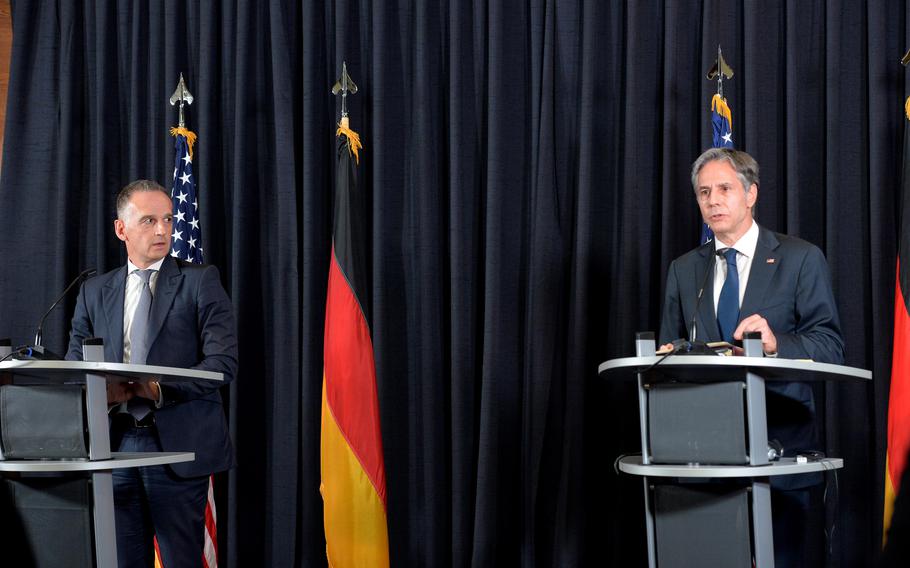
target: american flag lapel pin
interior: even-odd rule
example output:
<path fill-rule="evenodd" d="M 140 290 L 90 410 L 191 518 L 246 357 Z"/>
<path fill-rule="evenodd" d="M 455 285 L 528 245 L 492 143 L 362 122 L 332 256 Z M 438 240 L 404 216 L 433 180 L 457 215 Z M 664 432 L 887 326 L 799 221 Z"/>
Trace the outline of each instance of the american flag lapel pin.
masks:
<path fill-rule="evenodd" d="M 776 261 L 776 259 L 774 258 L 768 258 L 766 261 L 767 264 L 774 264 Z"/>

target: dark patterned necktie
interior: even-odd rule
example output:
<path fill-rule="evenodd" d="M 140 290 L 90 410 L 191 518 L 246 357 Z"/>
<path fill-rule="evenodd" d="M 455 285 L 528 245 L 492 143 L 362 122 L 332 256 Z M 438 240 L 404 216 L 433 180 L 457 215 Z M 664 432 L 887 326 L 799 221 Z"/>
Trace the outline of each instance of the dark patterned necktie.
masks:
<path fill-rule="evenodd" d="M 728 248 L 723 252 L 727 266 L 727 275 L 720 294 L 717 309 L 717 319 L 721 335 L 723 340 L 732 343 L 733 335 L 739 320 L 740 311 L 739 304 L 739 276 L 736 262 L 737 252 L 734 248 Z"/>

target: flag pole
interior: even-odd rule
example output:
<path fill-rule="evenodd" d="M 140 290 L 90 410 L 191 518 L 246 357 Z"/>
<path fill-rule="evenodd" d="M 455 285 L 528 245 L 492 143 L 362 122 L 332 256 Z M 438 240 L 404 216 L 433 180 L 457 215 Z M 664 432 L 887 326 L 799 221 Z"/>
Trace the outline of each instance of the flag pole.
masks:
<path fill-rule="evenodd" d="M 186 128 L 185 107 L 193 104 L 194 98 L 187 85 L 181 72 L 177 85 L 169 100 L 171 106 L 178 105 L 178 126 L 170 128 L 170 133 L 175 139 L 174 170 L 171 189 L 174 234 L 172 238 L 172 247 L 171 256 L 197 264 L 203 263 L 202 235 L 199 220 L 198 194 L 193 166 L 193 146 L 196 140 L 196 134 Z M 209 475 L 209 479 L 204 516 L 202 556 L 199 560 L 201 568 L 218 568 L 217 549 L 217 513 L 214 495 L 213 475 Z M 155 543 L 155 568 L 163 568 L 156 538 Z"/>
<path fill-rule="evenodd" d="M 717 47 L 717 56 L 713 64 L 706 74 L 706 79 L 717 81 L 716 93 L 712 97 L 710 106 L 712 130 L 712 147 L 733 148 L 732 129 L 732 114 L 723 94 L 723 78 L 729 79 L 733 78 L 733 71 L 723 58 L 720 42 Z M 714 239 L 714 234 L 706 223 L 702 222 L 700 243 L 704 244 Z"/>
<path fill-rule="evenodd" d="M 389 564 L 386 484 L 375 360 L 370 330 L 369 307 L 369 280 L 365 260 L 369 251 L 364 226 L 368 213 L 363 204 L 362 192 L 357 185 L 357 156 L 361 146 L 359 135 L 350 128 L 346 98 L 358 90 L 343 63 L 341 76 L 332 88 L 332 94 L 342 96 L 341 115 L 336 132 L 335 198 L 332 237 L 332 252 L 329 265 L 325 315 L 323 385 L 320 442 L 320 492 L 323 498 L 323 515 L 328 565 L 337 568 L 368 567 L 387 568 Z"/>
<path fill-rule="evenodd" d="M 357 86 L 350 77 L 347 71 L 346 62 L 342 63 L 342 75 L 332 87 L 332 94 L 337 96 L 340 91 L 342 104 L 341 112 L 340 127 L 349 128 L 349 123 L 348 112 L 346 103 L 346 99 L 349 94 L 356 94 L 358 90 Z"/>

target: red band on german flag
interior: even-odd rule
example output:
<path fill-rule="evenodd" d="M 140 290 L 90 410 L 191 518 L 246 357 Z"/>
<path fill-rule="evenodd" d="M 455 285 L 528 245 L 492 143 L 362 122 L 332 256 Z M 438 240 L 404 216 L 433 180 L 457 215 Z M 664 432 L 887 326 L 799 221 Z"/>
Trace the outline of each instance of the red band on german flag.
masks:
<path fill-rule="evenodd" d="M 368 326 L 360 305 L 344 274 L 333 251 L 330 267 L 326 313 L 321 451 L 322 494 L 324 501 L 324 518 L 329 564 L 336 567 L 357 566 L 388 566 L 388 545 L 386 511 L 386 489 L 373 350 Z"/>
<path fill-rule="evenodd" d="M 900 480 L 906 466 L 908 450 L 910 450 L 910 316 L 900 280 L 900 260 L 898 260 L 895 302 L 892 374 L 889 401 L 887 460 L 886 464 L 884 528 L 886 532 L 889 527 L 893 509 L 894 500 L 900 488 Z"/>
<path fill-rule="evenodd" d="M 359 304 L 341 270 L 333 251 L 330 270 L 326 316 L 324 358 L 325 370 L 325 391 L 328 407 L 351 450 L 360 462 L 384 505 L 386 489 L 373 349 L 368 328 Z"/>

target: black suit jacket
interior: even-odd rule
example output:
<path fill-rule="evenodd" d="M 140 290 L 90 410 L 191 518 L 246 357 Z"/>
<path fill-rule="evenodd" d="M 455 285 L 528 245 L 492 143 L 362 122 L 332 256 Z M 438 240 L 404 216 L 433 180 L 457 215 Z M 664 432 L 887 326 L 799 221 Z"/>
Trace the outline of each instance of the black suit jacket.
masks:
<path fill-rule="evenodd" d="M 838 315 L 826 262 L 821 251 L 808 242 L 759 227 L 759 237 L 740 311 L 740 320 L 757 313 L 766 319 L 777 339 L 779 358 L 809 358 L 819 362 L 842 364 L 844 360 L 844 347 Z M 715 245 L 711 242 L 697 248 L 673 261 L 669 266 L 660 334 L 660 344 L 688 337 L 688 328 L 695 315 L 698 340 L 721 341 L 713 300 L 713 277 L 709 276 L 696 317 L 695 310 L 697 292 L 705 278 L 706 271 L 713 270 Z M 804 383 L 771 381 L 766 382 L 769 438 L 778 440 L 783 444 L 786 454 L 792 456 L 796 451 L 818 449 L 813 426 L 814 404 L 811 387 Z"/>
<path fill-rule="evenodd" d="M 233 465 L 233 454 L 219 389 L 234 379 L 237 367 L 236 327 L 232 304 L 221 284 L 218 270 L 212 266 L 191 264 L 168 256 L 162 265 L 157 279 L 149 320 L 149 350 L 146 364 L 220 372 L 224 374 L 224 384 L 205 381 L 161 385 L 164 405 L 155 411 L 155 421 L 163 451 L 191 451 L 196 453 L 195 461 L 170 466 L 176 474 L 185 477 L 200 476 L 227 469 Z M 67 360 L 82 360 L 82 340 L 91 337 L 104 338 L 105 361 L 123 362 L 123 314 L 127 270 L 125 266 L 84 282 L 74 312 Z"/>

